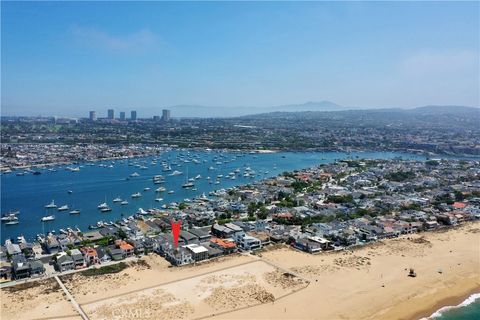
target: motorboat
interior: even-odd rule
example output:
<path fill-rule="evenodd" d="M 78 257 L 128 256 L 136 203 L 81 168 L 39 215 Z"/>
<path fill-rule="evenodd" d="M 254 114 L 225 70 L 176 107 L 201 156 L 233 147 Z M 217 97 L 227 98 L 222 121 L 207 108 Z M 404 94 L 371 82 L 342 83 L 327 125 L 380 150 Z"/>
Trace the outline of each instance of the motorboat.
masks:
<path fill-rule="evenodd" d="M 45 216 L 41 218 L 41 221 L 44 222 L 51 221 L 55 220 L 55 216 L 53 215 L 49 215 L 51 216 Z"/>
<path fill-rule="evenodd" d="M 150 189 L 151 188 L 148 187 L 144 188 L 144 191 L 149 191 Z"/>
<path fill-rule="evenodd" d="M 73 210 L 68 213 L 73 214 L 80 214 L 80 210 L 76 209 Z"/>
<path fill-rule="evenodd" d="M 108 207 L 104 207 L 99 210 L 102 212 L 108 212 L 113 210 L 111 208 L 107 206 Z"/>
<path fill-rule="evenodd" d="M 122 199 L 119 197 L 118 197 L 114 199 L 113 200 L 114 203 L 118 202 L 122 202 Z"/>
<path fill-rule="evenodd" d="M 184 184 L 183 183 L 182 188 L 190 188 L 194 187 L 194 184 L 192 182 L 188 182 Z"/>
<path fill-rule="evenodd" d="M 130 173 L 130 177 L 137 177 L 141 175 L 136 172 L 135 172 L 131 174 Z"/>
<path fill-rule="evenodd" d="M 176 170 L 174 171 L 169 175 L 171 176 L 175 176 L 182 175 L 182 172 Z"/>
<path fill-rule="evenodd" d="M 172 190 L 168 191 L 168 194 L 173 194 L 174 192 L 175 191 Z"/>
<path fill-rule="evenodd" d="M 120 203 L 122 205 L 128 205 L 128 201 L 125 200 Z"/>
<path fill-rule="evenodd" d="M 142 196 L 139 192 L 135 193 L 130 196 L 133 198 L 138 198 Z"/>
<path fill-rule="evenodd" d="M 160 187 L 155 190 L 157 192 L 165 192 L 166 190 L 166 188 L 164 187 Z"/>
<path fill-rule="evenodd" d="M 4 224 L 7 225 L 15 225 L 19 223 L 19 221 L 17 220 L 14 220 L 10 221 Z"/>
<path fill-rule="evenodd" d="M 163 201 L 163 198 L 155 198 L 156 203 L 157 202 L 159 202 Z"/>
<path fill-rule="evenodd" d="M 68 205 L 65 205 L 61 206 L 56 210 L 61 211 L 66 211 L 70 208 L 69 207 Z"/>

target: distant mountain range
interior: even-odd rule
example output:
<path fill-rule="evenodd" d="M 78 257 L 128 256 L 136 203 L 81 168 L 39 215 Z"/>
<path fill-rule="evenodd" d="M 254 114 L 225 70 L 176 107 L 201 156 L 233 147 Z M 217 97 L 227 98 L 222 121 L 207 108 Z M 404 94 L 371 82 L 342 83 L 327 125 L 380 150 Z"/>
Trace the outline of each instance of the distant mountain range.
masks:
<path fill-rule="evenodd" d="M 321 101 L 319 102 L 308 102 L 301 104 L 295 104 L 264 107 L 243 107 L 245 106 L 233 107 L 205 106 L 197 105 L 177 105 L 169 108 L 172 112 L 172 116 L 177 117 L 198 117 L 203 118 L 226 117 L 235 117 L 254 114 L 258 114 L 274 112 L 287 112 L 310 111 L 336 111 L 347 110 L 349 109 L 329 101 Z"/>
<path fill-rule="evenodd" d="M 480 112 L 480 108 L 460 106 L 427 106 L 412 108 L 373 108 L 345 107 L 330 101 L 326 101 L 314 102 L 310 101 L 302 104 L 293 104 L 264 107 L 245 107 L 241 106 L 235 107 L 206 106 L 196 105 L 178 105 L 170 107 L 173 117 L 192 118 L 208 118 L 231 117 L 235 117 L 275 113 L 310 112 L 329 112 L 352 111 L 379 112 L 383 111 L 394 112 L 401 112 L 416 113 L 420 115 L 437 114 L 460 114 Z"/>

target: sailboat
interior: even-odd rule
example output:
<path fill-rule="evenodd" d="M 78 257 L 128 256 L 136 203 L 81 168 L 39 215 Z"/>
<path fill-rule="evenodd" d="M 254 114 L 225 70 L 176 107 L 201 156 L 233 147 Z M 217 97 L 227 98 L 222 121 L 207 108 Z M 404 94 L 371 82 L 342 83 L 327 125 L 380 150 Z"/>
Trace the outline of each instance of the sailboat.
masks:
<path fill-rule="evenodd" d="M 46 205 L 45 208 L 49 209 L 50 208 L 57 208 L 57 206 L 54 202 L 54 201 L 53 199 L 51 203 Z"/>
<path fill-rule="evenodd" d="M 194 186 L 193 182 L 189 179 L 188 178 L 188 168 L 187 166 L 186 181 L 182 186 L 182 188 L 190 188 L 194 187 Z"/>
<path fill-rule="evenodd" d="M 106 199 L 106 195 L 105 197 L 105 202 L 100 204 L 100 205 L 97 206 L 97 208 L 101 210 L 105 208 L 108 208 L 107 200 Z"/>

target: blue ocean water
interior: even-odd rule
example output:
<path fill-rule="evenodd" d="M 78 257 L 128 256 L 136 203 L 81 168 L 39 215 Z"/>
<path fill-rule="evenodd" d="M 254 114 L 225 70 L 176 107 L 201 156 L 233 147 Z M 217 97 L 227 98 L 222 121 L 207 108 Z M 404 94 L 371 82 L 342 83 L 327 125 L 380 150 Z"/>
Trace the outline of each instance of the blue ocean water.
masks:
<path fill-rule="evenodd" d="M 65 166 L 56 167 L 54 172 L 42 168 L 42 175 L 32 175 L 18 176 L 13 173 L 1 175 L 1 213 L 20 210 L 18 225 L 6 225 L 3 221 L 1 227 L 1 242 L 22 235 L 29 241 L 34 240 L 37 234 L 68 227 L 78 227 L 82 230 L 86 230 L 88 226 L 99 221 L 114 221 L 136 213 L 139 208 L 147 209 L 160 206 L 164 203 L 179 202 L 218 189 L 244 184 L 288 171 L 309 167 L 323 163 L 331 163 L 337 159 L 354 158 L 386 158 L 402 157 L 406 159 L 424 159 L 423 156 L 402 153 L 384 152 L 355 152 L 349 153 L 329 152 L 325 153 L 287 152 L 259 154 L 219 152 L 215 151 L 208 152 L 172 150 L 153 157 L 79 164 L 80 172 L 67 171 Z M 226 175 L 238 168 L 243 172 L 247 166 L 256 171 L 257 175 L 254 179 L 239 175 L 235 180 L 225 179 Z M 164 193 L 156 194 L 154 190 L 161 185 L 153 184 L 153 175 L 163 175 L 167 179 L 163 185 L 167 190 L 174 190 L 173 194 Z M 179 176 L 168 176 L 169 172 L 162 172 L 161 160 L 171 164 L 177 162 L 178 166 L 172 164 L 172 169 L 184 172 Z M 195 183 L 197 191 L 182 188 L 181 184 L 185 183 L 187 170 L 190 178 L 202 175 Z M 60 212 L 55 209 L 44 209 L 53 199 L 58 206 L 68 205 L 71 209 Z M 195 157 L 199 160 L 200 164 L 179 162 L 178 157 L 188 153 L 190 158 Z M 96 207 L 105 200 L 113 210 L 102 214 Z M 218 175 L 224 175 L 220 184 L 209 184 L 205 177 L 210 176 L 213 182 Z M 130 204 L 122 206 L 111 201 L 117 197 L 127 200 Z M 41 217 L 46 215 L 55 215 L 56 219 L 50 222 L 41 222 Z M 81 214 L 75 215 L 68 214 L 73 208 L 81 210 Z M 130 195 L 139 191 L 143 196 L 135 200 Z M 146 166 L 145 170 L 135 167 L 134 164 Z M 129 177 L 134 172 L 140 173 L 139 177 Z M 156 197 L 164 198 L 163 202 L 155 202 Z M 151 191 L 143 191 L 147 186 Z"/>
<path fill-rule="evenodd" d="M 436 314 L 433 319 L 442 320 L 475 320 L 480 319 L 480 301 L 477 294 L 477 298 L 473 302 L 469 301 L 471 303 L 464 303 L 457 307 L 453 308 L 449 308 L 448 310 L 440 311 L 440 314 Z M 468 298 L 471 299 L 473 298 Z"/>

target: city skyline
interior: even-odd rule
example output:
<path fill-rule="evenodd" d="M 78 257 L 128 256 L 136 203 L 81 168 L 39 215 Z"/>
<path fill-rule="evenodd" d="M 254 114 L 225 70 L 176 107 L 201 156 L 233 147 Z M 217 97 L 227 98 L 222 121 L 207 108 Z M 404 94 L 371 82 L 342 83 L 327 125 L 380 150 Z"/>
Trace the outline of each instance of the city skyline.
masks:
<path fill-rule="evenodd" d="M 416 107 L 426 105 L 479 105 L 479 4 L 442 2 L 386 3 L 202 3 L 86 3 L 64 2 L 56 3 L 2 2 L 2 115 L 37 115 L 84 116 L 91 110 L 112 106 L 125 109 L 132 105 L 144 116 L 156 115 L 151 110 L 157 106 L 196 105 L 226 107 L 261 107 L 328 100 L 349 108 L 392 107 Z"/>

